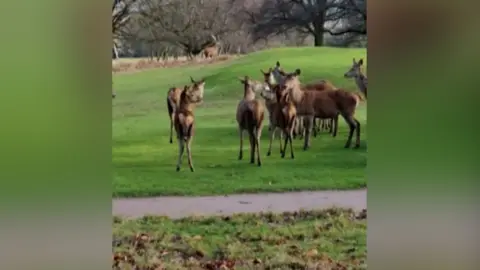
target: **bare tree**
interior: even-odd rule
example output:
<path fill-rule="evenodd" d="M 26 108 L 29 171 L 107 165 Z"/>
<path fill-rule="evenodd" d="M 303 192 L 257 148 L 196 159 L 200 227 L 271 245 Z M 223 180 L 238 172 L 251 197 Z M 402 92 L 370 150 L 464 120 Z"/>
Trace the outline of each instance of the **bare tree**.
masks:
<path fill-rule="evenodd" d="M 253 32 L 256 39 L 284 33 L 293 29 L 313 36 L 315 46 L 322 46 L 324 42 L 324 34 L 327 33 L 331 35 L 342 35 L 352 33 L 366 35 L 366 0 L 265 0 L 257 12 L 250 12 L 250 19 L 254 23 Z"/>
<path fill-rule="evenodd" d="M 217 38 L 231 31 L 234 24 L 231 19 L 233 16 L 233 3 L 236 1 L 214 0 L 148 0 L 142 2 L 140 10 L 142 26 L 150 31 L 151 38 L 156 41 L 168 42 L 176 45 L 182 47 L 186 54 L 191 57 L 199 54 L 203 50 L 208 47 L 212 47 L 217 45 Z"/>
<path fill-rule="evenodd" d="M 118 48 L 117 44 L 118 40 L 126 36 L 127 34 L 126 27 L 130 19 L 133 4 L 137 1 L 135 0 L 113 0 L 112 7 L 112 22 L 113 48 L 115 56 L 118 60 L 119 55 L 118 54 Z"/>

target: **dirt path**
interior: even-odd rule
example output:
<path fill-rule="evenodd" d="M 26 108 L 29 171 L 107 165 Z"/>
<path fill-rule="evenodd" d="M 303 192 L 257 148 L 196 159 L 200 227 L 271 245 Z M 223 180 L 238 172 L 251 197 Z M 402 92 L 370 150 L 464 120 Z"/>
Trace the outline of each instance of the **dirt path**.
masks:
<path fill-rule="evenodd" d="M 343 191 L 327 191 L 305 192 L 255 194 L 230 195 L 226 196 L 190 197 L 166 197 L 144 198 L 112 199 L 112 214 L 127 217 L 140 217 L 146 215 L 164 215 L 173 218 L 178 218 L 193 215 L 217 215 L 247 212 L 255 212 L 268 211 L 277 212 L 328 208 L 333 206 L 347 208 L 352 208 L 357 211 L 367 208 L 367 189 Z"/>

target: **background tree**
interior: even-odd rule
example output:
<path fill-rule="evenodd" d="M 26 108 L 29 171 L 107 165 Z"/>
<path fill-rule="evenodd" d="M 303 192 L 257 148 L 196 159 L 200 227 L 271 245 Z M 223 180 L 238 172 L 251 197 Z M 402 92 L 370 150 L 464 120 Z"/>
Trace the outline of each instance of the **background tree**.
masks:
<path fill-rule="evenodd" d="M 366 35 L 366 0 L 266 0 L 256 12 L 250 12 L 250 18 L 256 23 L 252 30 L 256 39 L 267 36 L 276 35 L 292 30 L 292 29 L 313 36 L 314 40 L 314 46 L 322 46 L 324 43 L 324 34 L 326 33 L 335 36 L 350 34 Z"/>

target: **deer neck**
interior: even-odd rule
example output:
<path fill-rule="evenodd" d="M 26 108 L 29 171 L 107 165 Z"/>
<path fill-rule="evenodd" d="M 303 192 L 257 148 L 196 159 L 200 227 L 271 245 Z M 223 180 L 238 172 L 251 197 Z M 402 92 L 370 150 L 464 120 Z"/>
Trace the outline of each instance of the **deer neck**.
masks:
<path fill-rule="evenodd" d="M 300 103 L 303 98 L 304 94 L 305 93 L 301 90 L 300 90 L 298 86 L 297 87 L 291 88 L 289 93 L 292 99 L 293 103 L 297 104 Z"/>
<path fill-rule="evenodd" d="M 255 94 L 253 90 L 249 87 L 245 87 L 244 92 L 244 100 L 254 100 L 255 98 Z"/>
<path fill-rule="evenodd" d="M 179 105 L 179 109 L 184 111 L 193 112 L 194 108 L 195 108 L 195 104 L 193 103 L 189 103 L 182 100 Z"/>
<path fill-rule="evenodd" d="M 355 77 L 355 82 L 360 91 L 364 92 L 364 94 L 367 90 L 366 76 L 364 74 L 360 73 L 359 75 Z"/>

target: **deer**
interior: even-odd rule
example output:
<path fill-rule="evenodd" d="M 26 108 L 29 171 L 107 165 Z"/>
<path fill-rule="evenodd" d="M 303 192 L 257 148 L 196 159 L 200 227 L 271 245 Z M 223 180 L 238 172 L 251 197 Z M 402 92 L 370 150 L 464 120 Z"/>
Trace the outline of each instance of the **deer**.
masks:
<path fill-rule="evenodd" d="M 317 124 L 314 120 L 314 137 L 316 137 L 322 126 L 325 129 L 329 129 L 329 134 L 330 132 L 334 138 L 337 134 L 338 124 L 338 116 L 331 119 L 319 119 L 320 123 Z M 303 85 L 302 89 L 307 90 L 321 91 L 328 90 L 333 90 L 338 89 L 330 81 L 326 80 L 320 80 L 315 82 Z M 274 80 L 275 82 L 280 83 L 288 73 L 284 71 L 281 66 L 279 61 L 277 61 L 275 67 L 269 70 L 269 74 L 262 71 L 264 75 L 265 79 L 270 75 L 270 81 Z M 297 118 L 294 136 L 295 138 L 298 133 L 301 140 L 304 136 L 302 135 L 305 133 L 303 119 L 300 115 Z"/>
<path fill-rule="evenodd" d="M 269 84 L 269 88 L 264 89 L 261 93 L 261 96 L 265 99 L 266 103 L 270 102 L 274 102 L 270 112 L 270 117 L 272 128 L 270 135 L 269 150 L 268 148 L 267 156 L 271 155 L 272 142 L 274 138 L 274 134 L 277 129 L 279 129 L 281 134 L 285 134 L 285 143 L 283 148 L 282 144 L 282 138 L 280 135 L 280 149 L 281 157 L 285 158 L 287 143 L 290 142 L 291 158 L 294 159 L 294 156 L 292 143 L 293 131 L 295 127 L 296 113 L 295 104 L 291 100 L 287 92 L 280 90 L 280 85 L 273 85 Z"/>
<path fill-rule="evenodd" d="M 206 47 L 204 48 L 203 53 L 205 58 L 213 58 L 217 56 L 218 56 L 219 51 L 217 38 L 212 34 L 211 36 L 212 40 L 212 43 Z"/>
<path fill-rule="evenodd" d="M 271 156 L 271 144 L 274 139 L 276 130 L 277 131 L 275 110 L 277 105 L 277 100 L 274 92 L 268 91 L 263 91 L 259 94 L 265 99 L 265 105 L 269 114 L 269 126 L 268 130 L 270 131 L 270 145 L 268 153 L 267 151 L 267 156 Z M 269 68 L 268 72 L 264 72 L 263 70 L 260 70 L 264 77 L 264 82 L 269 86 L 269 90 L 273 88 L 276 82 L 275 78 L 273 77 L 272 68 Z M 282 150 L 282 133 L 280 130 L 279 134 L 280 142 L 280 153 Z"/>
<path fill-rule="evenodd" d="M 191 145 L 195 132 L 195 122 L 194 111 L 195 105 L 201 102 L 203 98 L 201 92 L 193 86 L 184 86 L 184 89 L 181 91 L 179 99 L 178 106 L 175 111 L 174 116 L 174 122 L 176 134 L 179 148 L 178 159 L 176 167 L 176 172 L 180 171 L 182 160 L 183 155 L 186 147 L 186 149 L 188 160 L 188 164 L 191 172 L 195 171 L 192 160 L 191 149 Z"/>
<path fill-rule="evenodd" d="M 243 133 L 246 129 L 249 135 L 250 146 L 251 152 L 250 161 L 251 165 L 255 163 L 255 154 L 257 158 L 257 165 L 261 167 L 260 146 L 260 141 L 263 125 L 265 107 L 259 100 L 255 99 L 256 93 L 257 93 L 269 88 L 268 84 L 252 80 L 247 75 L 243 78 L 239 78 L 240 82 L 244 88 L 244 92 L 243 99 L 238 103 L 236 114 L 240 139 L 240 146 L 238 159 L 243 160 Z"/>
<path fill-rule="evenodd" d="M 354 78 L 356 84 L 360 91 L 367 99 L 367 89 L 368 83 L 367 78 L 363 73 L 361 69 L 361 68 L 363 64 L 363 58 L 356 62 L 355 58 L 353 58 L 353 63 L 351 67 L 344 75 L 345 78 Z"/>
<path fill-rule="evenodd" d="M 170 137 L 169 141 L 171 145 L 173 142 L 173 135 L 174 121 L 175 109 L 179 106 L 180 96 L 182 92 L 182 89 L 177 87 L 172 87 L 168 90 L 167 95 L 167 104 L 168 112 L 170 119 Z M 204 90 L 205 84 L 205 79 L 201 79 L 200 81 L 196 81 L 190 76 L 193 90 L 198 92 L 202 99 L 203 99 Z"/>
<path fill-rule="evenodd" d="M 322 118 L 333 118 L 339 114 L 344 118 L 350 129 L 349 135 L 344 148 L 350 148 L 352 140 L 353 134 L 356 130 L 356 140 L 354 148 L 356 149 L 360 147 L 360 130 L 361 126 L 359 121 L 354 116 L 357 107 L 360 101 L 360 96 L 352 93 L 344 89 L 339 88 L 335 90 L 314 91 L 302 89 L 299 77 L 301 70 L 297 68 L 295 72 L 287 74 L 284 78 L 280 88 L 284 91 L 288 91 L 291 98 L 297 109 L 297 114 L 304 117 L 306 125 L 305 139 L 303 149 L 306 150 L 310 147 L 310 135 L 313 124 L 314 118 L 319 116 Z"/>

